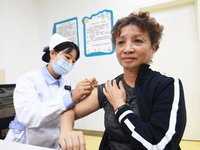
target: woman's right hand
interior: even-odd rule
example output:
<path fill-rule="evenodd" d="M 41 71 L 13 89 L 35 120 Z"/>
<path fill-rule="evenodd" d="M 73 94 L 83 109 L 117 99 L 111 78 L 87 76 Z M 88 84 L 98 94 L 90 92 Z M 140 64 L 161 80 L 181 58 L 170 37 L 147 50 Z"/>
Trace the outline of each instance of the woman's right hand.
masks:
<path fill-rule="evenodd" d="M 90 79 L 86 79 L 82 81 L 78 82 L 78 83 L 75 88 L 71 95 L 72 99 L 73 102 L 75 103 L 79 101 L 84 97 L 82 96 L 88 95 L 90 94 L 94 87 L 95 86 L 99 83 L 98 82 L 94 77 L 92 78 L 89 80 Z"/>
<path fill-rule="evenodd" d="M 59 139 L 59 144 L 62 150 L 86 150 L 86 146 L 85 142 L 84 135 L 81 131 L 68 131 L 70 132 L 62 133 L 60 134 Z"/>

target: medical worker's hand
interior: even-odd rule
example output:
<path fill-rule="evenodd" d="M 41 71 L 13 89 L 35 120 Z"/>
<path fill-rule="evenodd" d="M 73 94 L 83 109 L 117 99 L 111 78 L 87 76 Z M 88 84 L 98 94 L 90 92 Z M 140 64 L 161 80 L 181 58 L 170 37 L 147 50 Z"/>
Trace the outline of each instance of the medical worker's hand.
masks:
<path fill-rule="evenodd" d="M 59 144 L 62 150 L 86 150 L 86 146 L 85 142 L 84 135 L 81 131 L 68 131 L 70 132 L 62 133 L 60 134 L 59 139 Z"/>
<path fill-rule="evenodd" d="M 119 88 L 117 85 L 116 80 L 113 80 L 113 84 L 111 81 L 106 82 L 105 84 L 105 88 L 103 88 L 103 92 L 106 97 L 115 110 L 121 106 L 125 104 L 126 104 L 126 94 L 122 81 L 119 82 Z"/>
<path fill-rule="evenodd" d="M 97 82 L 96 78 L 92 77 L 90 80 L 93 86 L 96 87 L 98 86 L 98 80 Z"/>
<path fill-rule="evenodd" d="M 82 96 L 86 96 L 90 94 L 94 87 L 92 86 L 96 86 L 98 85 L 98 81 L 97 83 L 96 78 L 92 77 L 94 78 L 89 79 L 91 80 L 87 79 L 86 79 L 82 81 L 78 82 L 78 83 L 75 88 L 73 92 L 72 93 L 71 98 L 72 96 L 72 101 L 75 102 L 81 101 L 80 100 L 84 97 Z"/>

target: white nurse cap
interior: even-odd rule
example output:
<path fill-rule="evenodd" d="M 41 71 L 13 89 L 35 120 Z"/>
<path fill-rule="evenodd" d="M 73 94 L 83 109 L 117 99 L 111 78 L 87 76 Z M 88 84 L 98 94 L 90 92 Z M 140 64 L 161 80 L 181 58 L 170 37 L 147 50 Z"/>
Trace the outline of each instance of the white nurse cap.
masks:
<path fill-rule="evenodd" d="M 70 42 L 70 40 L 69 40 L 57 33 L 53 34 L 53 35 L 50 40 L 49 48 L 50 52 L 53 48 L 61 43 L 66 42 Z"/>

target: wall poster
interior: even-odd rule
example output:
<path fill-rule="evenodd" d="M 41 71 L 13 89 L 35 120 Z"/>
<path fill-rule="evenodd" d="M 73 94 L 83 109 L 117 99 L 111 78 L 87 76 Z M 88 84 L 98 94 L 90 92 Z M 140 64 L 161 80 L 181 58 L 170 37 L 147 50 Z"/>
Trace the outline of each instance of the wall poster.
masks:
<path fill-rule="evenodd" d="M 104 10 L 97 13 L 98 14 L 94 14 L 89 18 L 90 17 L 85 17 L 82 19 L 84 36 L 84 53 L 86 57 L 87 57 L 112 54 L 114 51 L 114 47 L 111 41 L 111 36 L 110 32 L 113 26 L 113 14 L 111 10 Z"/>
<path fill-rule="evenodd" d="M 74 18 L 73 18 L 66 20 L 60 22 L 54 23 L 53 31 L 53 35 L 54 33 L 58 33 L 71 41 L 77 44 L 78 48 L 79 47 L 79 43 L 78 28 L 78 24 L 77 17 L 76 17 Z"/>

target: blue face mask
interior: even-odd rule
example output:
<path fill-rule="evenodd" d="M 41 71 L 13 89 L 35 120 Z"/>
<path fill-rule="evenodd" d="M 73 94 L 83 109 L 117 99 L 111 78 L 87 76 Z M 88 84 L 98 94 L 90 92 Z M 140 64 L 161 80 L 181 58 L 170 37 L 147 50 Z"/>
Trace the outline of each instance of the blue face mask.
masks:
<path fill-rule="evenodd" d="M 55 63 L 53 62 L 52 64 L 54 72 L 58 75 L 65 75 L 70 72 L 73 68 L 73 65 L 66 61 L 60 57 L 59 57 L 58 61 Z"/>

